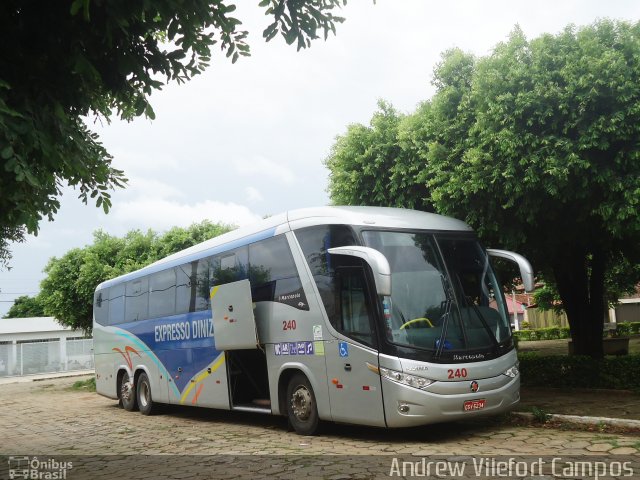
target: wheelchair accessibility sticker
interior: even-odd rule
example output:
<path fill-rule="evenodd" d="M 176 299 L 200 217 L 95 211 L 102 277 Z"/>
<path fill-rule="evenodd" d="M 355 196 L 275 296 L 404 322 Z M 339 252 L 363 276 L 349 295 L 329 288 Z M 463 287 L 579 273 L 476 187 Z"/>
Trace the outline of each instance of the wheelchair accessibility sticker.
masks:
<path fill-rule="evenodd" d="M 348 343 L 346 342 L 339 342 L 339 346 L 338 344 L 339 349 L 339 353 L 340 357 L 347 357 L 349 356 L 348 349 Z"/>

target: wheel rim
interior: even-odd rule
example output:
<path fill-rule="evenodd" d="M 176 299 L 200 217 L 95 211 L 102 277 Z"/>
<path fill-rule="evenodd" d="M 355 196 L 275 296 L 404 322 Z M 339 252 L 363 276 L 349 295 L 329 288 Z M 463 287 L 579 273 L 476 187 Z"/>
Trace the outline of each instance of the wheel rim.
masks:
<path fill-rule="evenodd" d="M 125 376 L 122 381 L 121 390 L 121 397 L 123 401 L 128 402 L 132 399 L 132 396 L 133 386 L 128 376 Z"/>
<path fill-rule="evenodd" d="M 312 410 L 312 397 L 310 392 L 305 386 L 298 386 L 292 395 L 291 402 L 292 412 L 297 419 L 301 421 L 306 421 L 310 417 Z"/>
<path fill-rule="evenodd" d="M 142 407 L 145 407 L 149 404 L 150 400 L 150 392 L 148 384 L 146 382 L 142 382 L 140 386 L 140 396 L 139 401 Z"/>

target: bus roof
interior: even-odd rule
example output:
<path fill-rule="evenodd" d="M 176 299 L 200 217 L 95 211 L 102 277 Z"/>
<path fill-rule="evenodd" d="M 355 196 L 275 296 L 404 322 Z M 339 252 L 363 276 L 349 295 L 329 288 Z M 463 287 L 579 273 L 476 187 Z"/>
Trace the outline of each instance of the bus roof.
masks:
<path fill-rule="evenodd" d="M 316 225 L 331 224 L 343 224 L 361 226 L 444 231 L 471 232 L 471 228 L 464 222 L 453 218 L 426 212 L 400 208 L 356 206 L 328 206 L 293 210 L 269 217 L 249 226 L 242 227 L 198 244 L 164 258 L 141 269 L 101 283 L 96 289 L 100 289 L 176 266 L 242 246 L 292 230 Z"/>

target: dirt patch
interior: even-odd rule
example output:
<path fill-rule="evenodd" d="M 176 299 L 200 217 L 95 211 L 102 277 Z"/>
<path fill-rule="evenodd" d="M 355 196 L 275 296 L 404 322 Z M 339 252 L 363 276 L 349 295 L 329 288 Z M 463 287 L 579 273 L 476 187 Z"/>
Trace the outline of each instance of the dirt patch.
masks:
<path fill-rule="evenodd" d="M 531 411 L 534 406 L 552 414 L 558 414 L 601 417 L 616 418 L 634 420 L 640 420 L 640 394 L 624 391 L 577 389 L 560 389 L 533 387 L 521 387 L 521 401 L 517 411 Z"/>

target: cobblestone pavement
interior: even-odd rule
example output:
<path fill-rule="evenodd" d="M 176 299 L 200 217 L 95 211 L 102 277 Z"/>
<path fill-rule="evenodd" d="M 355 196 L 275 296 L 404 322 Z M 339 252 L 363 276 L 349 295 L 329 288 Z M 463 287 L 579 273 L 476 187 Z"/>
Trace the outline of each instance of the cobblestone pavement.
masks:
<path fill-rule="evenodd" d="M 74 456 L 111 455 L 218 455 L 217 465 L 225 464 L 224 471 L 231 471 L 238 466 L 232 460 L 238 455 L 283 456 L 287 458 L 322 455 L 327 466 L 333 465 L 334 456 L 372 456 L 391 455 L 420 457 L 427 456 L 514 456 L 533 455 L 537 456 L 606 455 L 608 459 L 631 458 L 636 465 L 640 459 L 640 440 L 638 436 L 498 425 L 494 422 L 450 423 L 403 430 L 387 430 L 341 425 L 327 425 L 322 435 L 317 437 L 303 437 L 287 431 L 285 418 L 251 414 L 189 408 L 168 407 L 164 414 L 148 417 L 118 408 L 116 402 L 93 393 L 74 391 L 69 388 L 76 379 L 59 379 L 30 383 L 3 385 L 0 390 L 0 455 L 70 455 Z M 258 462 L 263 474 L 272 478 L 300 478 L 301 469 L 295 477 L 277 476 L 286 467 L 265 460 Z M 375 478 L 360 475 L 355 471 L 345 473 L 344 467 L 331 475 L 315 477 L 336 480 L 351 478 Z M 184 476 L 184 469 L 170 478 L 191 478 L 197 469 L 186 469 L 192 474 Z M 640 478 L 639 468 L 631 478 Z M 170 476 L 168 471 L 163 471 L 163 476 Z"/>

